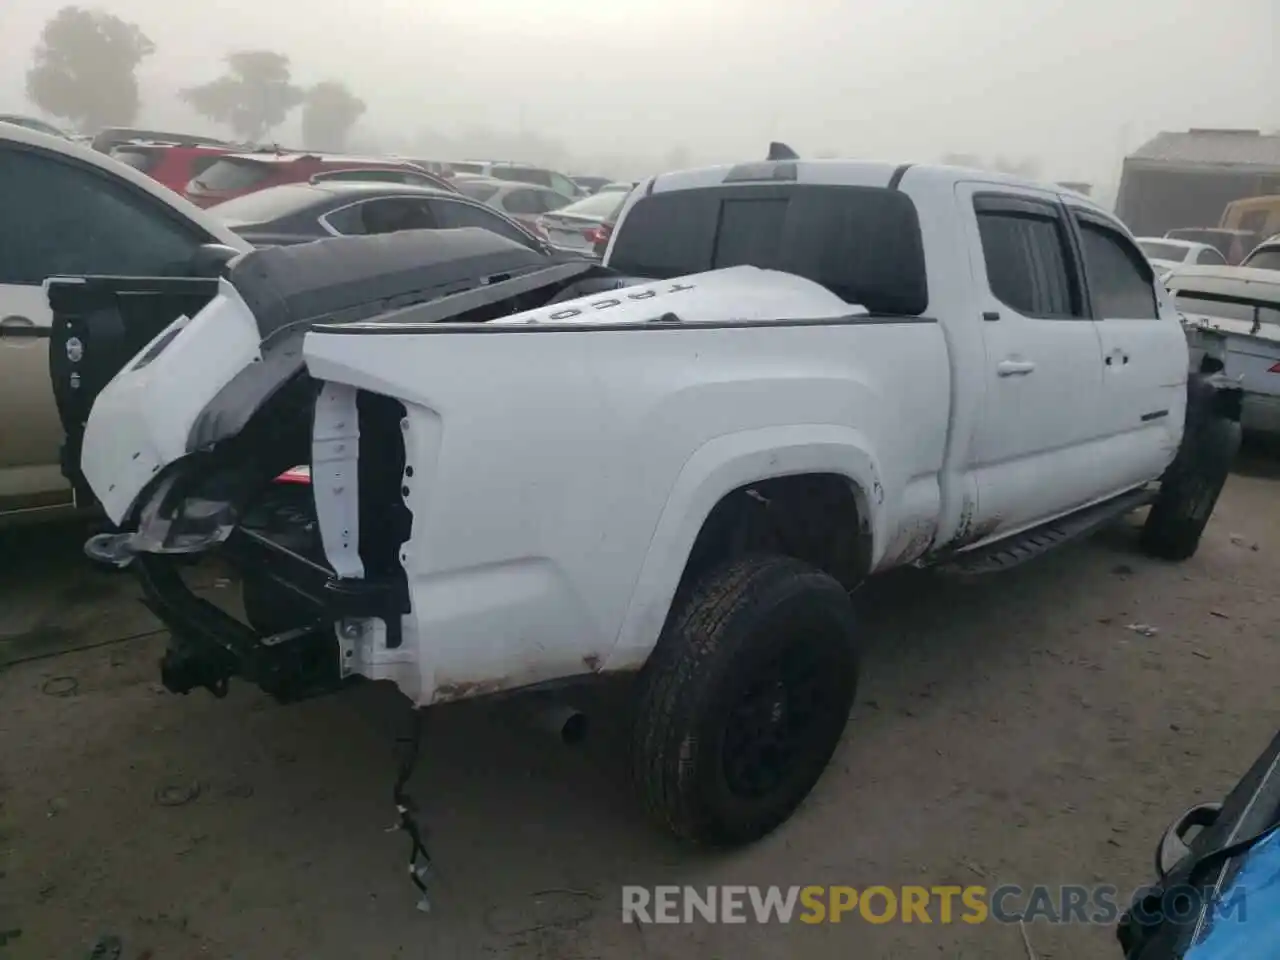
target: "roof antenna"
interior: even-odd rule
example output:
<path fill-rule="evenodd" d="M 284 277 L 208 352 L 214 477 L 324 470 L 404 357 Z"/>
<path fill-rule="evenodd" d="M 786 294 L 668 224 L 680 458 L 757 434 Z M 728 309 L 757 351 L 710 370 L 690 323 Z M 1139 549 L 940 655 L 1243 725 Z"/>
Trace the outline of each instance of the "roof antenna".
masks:
<path fill-rule="evenodd" d="M 775 141 L 769 144 L 767 161 L 800 160 L 799 155 L 790 147 L 784 143 Z"/>

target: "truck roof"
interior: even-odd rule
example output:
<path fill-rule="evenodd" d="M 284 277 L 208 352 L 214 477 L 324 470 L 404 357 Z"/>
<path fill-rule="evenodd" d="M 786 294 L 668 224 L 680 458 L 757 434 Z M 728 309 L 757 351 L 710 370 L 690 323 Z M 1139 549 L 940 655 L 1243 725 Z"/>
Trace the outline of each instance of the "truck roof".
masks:
<path fill-rule="evenodd" d="M 735 183 L 785 182 L 821 185 L 887 187 L 895 185 L 908 177 L 915 182 L 930 182 L 941 185 L 978 180 L 1070 194 L 1077 203 L 1103 209 L 1089 197 L 1061 185 L 1037 182 L 1002 173 L 936 164 L 895 163 L 845 159 L 803 159 L 799 160 L 761 161 L 719 165 L 660 174 L 651 179 L 648 193 L 712 187 Z"/>

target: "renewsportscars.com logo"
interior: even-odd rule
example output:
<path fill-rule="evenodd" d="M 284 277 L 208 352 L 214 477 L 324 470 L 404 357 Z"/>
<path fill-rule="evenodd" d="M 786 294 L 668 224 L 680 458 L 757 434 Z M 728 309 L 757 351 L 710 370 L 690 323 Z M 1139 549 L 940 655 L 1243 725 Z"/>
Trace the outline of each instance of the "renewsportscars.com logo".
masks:
<path fill-rule="evenodd" d="M 950 924 L 1015 923 L 1040 921 L 1055 924 L 1113 925 L 1133 903 L 1134 919 L 1144 926 L 1162 920 L 1177 924 L 1190 923 L 1203 913 L 1204 895 L 1198 889 L 1184 885 L 1163 890 L 1145 886 L 1124 897 L 1115 885 L 1016 886 L 1007 884 L 998 887 L 947 885 L 923 886 L 767 886 L 728 885 L 703 887 L 681 886 L 628 886 L 622 888 L 622 919 L 624 923 L 788 923 L 823 924 L 840 922 Z M 1234 889 L 1229 896 L 1212 901 L 1208 906 L 1214 920 L 1246 920 L 1246 892 Z"/>

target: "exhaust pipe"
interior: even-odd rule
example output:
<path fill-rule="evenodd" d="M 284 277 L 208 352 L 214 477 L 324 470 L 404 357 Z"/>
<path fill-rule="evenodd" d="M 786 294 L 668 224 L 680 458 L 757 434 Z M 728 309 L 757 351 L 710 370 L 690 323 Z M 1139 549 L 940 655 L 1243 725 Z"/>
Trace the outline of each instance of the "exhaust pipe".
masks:
<path fill-rule="evenodd" d="M 526 705 L 525 710 L 526 717 L 532 726 L 550 735 L 566 746 L 574 746 L 580 744 L 586 737 L 588 730 L 588 720 L 586 714 L 571 705 L 562 702 L 537 699 Z"/>

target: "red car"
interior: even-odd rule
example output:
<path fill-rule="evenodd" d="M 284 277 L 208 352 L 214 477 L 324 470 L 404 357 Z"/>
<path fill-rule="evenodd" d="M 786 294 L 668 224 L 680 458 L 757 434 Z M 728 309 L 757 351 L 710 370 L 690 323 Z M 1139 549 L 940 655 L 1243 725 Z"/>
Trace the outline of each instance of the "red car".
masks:
<path fill-rule="evenodd" d="M 109 156 L 144 173 L 177 193 L 183 193 L 191 180 L 201 175 L 220 158 L 238 148 L 224 146 L 156 143 L 140 141 L 121 144 L 110 149 Z"/>
<path fill-rule="evenodd" d="M 383 181 L 433 187 L 456 192 L 456 188 L 445 178 L 435 175 L 408 160 L 361 158 L 302 153 L 261 152 L 225 153 L 189 181 L 183 191 L 186 197 L 198 206 L 206 207 L 269 187 L 292 183 L 337 180 Z"/>

